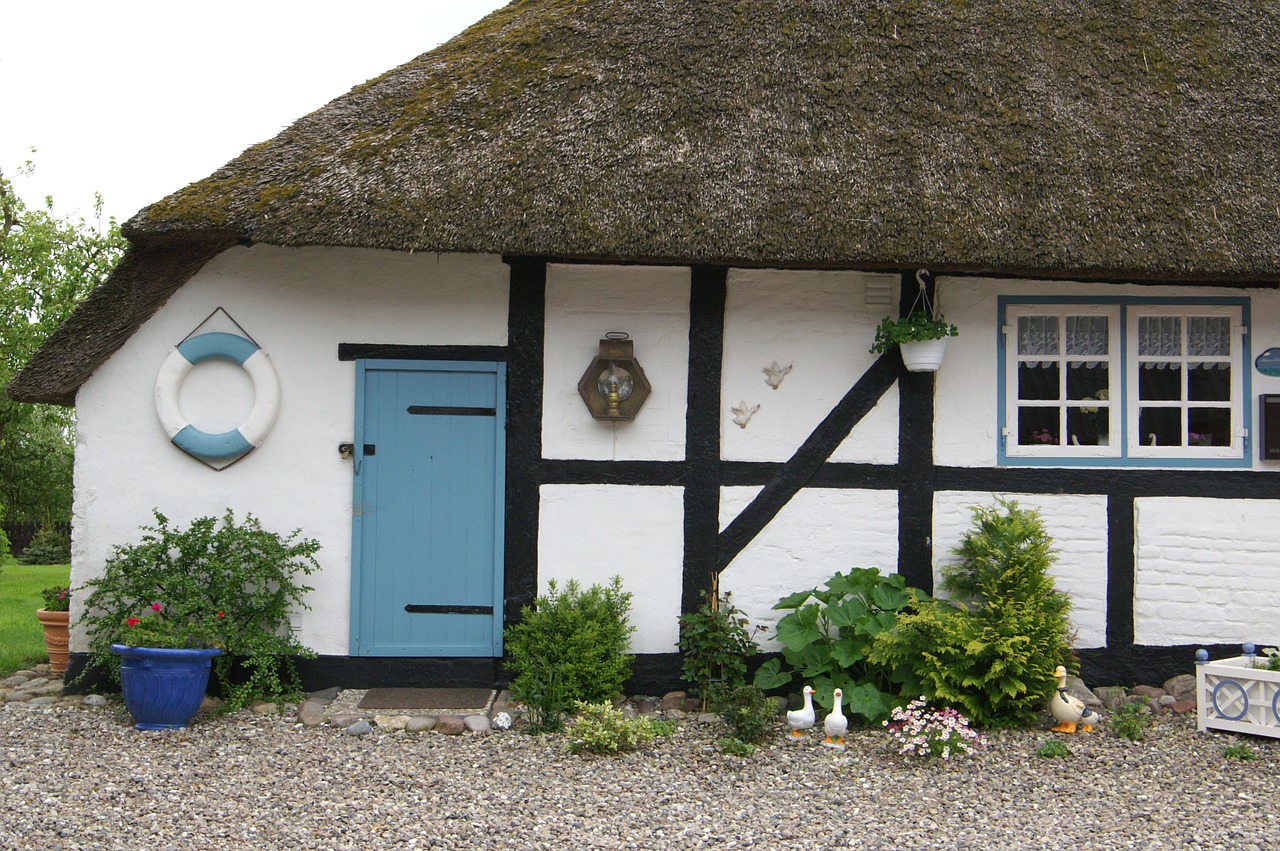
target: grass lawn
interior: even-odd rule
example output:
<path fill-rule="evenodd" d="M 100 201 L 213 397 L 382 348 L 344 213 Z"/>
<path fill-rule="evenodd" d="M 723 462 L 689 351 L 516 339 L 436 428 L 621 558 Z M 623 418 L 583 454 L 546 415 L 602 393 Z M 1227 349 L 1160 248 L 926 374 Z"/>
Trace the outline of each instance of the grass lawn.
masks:
<path fill-rule="evenodd" d="M 36 618 L 35 611 L 43 606 L 41 591 L 46 587 L 69 584 L 69 565 L 24 565 L 9 561 L 0 568 L 0 673 L 7 673 L 47 660 L 42 628 Z"/>

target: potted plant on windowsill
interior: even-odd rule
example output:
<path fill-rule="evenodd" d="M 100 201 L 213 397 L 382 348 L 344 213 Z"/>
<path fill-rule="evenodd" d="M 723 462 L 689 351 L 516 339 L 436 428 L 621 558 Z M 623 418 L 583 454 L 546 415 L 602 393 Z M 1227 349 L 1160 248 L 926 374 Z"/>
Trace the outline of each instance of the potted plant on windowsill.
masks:
<path fill-rule="evenodd" d="M 50 662 L 50 673 L 61 674 L 66 670 L 69 654 L 69 613 L 71 598 L 71 588 L 67 586 L 54 586 L 42 590 L 41 594 L 44 600 L 44 607 L 37 610 L 36 614 L 44 632 L 44 639 Z"/>
<path fill-rule="evenodd" d="M 940 367 L 945 349 L 947 338 L 958 335 L 958 328 L 953 324 L 947 323 L 941 315 L 935 316 L 925 310 L 915 310 L 909 316 L 897 318 L 885 317 L 877 327 L 872 345 L 869 351 L 874 354 L 881 354 L 894 347 L 900 348 L 904 364 L 909 371 L 936 371 Z"/>

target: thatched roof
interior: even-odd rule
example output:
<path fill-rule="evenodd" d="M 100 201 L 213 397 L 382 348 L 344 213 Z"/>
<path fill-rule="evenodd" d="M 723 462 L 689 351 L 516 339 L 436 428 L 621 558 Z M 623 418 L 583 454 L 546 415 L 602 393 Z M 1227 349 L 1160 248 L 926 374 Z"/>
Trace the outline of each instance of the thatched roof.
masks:
<path fill-rule="evenodd" d="M 159 251 L 170 240 L 237 239 L 281 245 L 326 245 L 633 261 L 836 268 L 905 268 L 1103 278 L 1276 282 L 1280 277 L 1280 0 L 1072 0 L 735 0 L 517 0 L 438 49 L 357 88 L 198 182 L 140 212 L 125 228 L 129 237 Z M 67 400 L 76 388 L 53 377 L 47 358 L 92 361 L 81 340 L 60 333 L 12 386 L 22 396 Z M 115 337 L 132 332 L 136 317 L 119 314 L 109 324 Z M 133 286 L 128 264 L 104 286 L 112 292 Z"/>

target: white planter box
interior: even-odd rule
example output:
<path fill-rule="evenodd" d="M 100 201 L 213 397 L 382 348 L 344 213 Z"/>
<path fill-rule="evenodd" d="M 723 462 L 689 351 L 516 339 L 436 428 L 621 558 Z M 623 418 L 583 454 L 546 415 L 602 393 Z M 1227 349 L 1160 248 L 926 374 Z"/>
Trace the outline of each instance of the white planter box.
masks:
<path fill-rule="evenodd" d="M 1280 673 L 1251 666 L 1266 663 L 1266 656 L 1242 656 L 1196 663 L 1197 695 L 1197 721 L 1200 732 L 1210 729 L 1280 738 Z"/>

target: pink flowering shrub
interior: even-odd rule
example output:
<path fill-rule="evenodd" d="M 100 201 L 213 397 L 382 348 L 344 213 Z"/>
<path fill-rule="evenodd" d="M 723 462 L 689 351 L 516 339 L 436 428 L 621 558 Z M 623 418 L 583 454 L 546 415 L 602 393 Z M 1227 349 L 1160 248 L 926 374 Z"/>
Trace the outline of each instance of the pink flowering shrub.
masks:
<path fill-rule="evenodd" d="M 986 740 L 970 727 L 968 719 L 953 708 L 928 709 L 925 698 L 921 697 L 912 701 L 905 707 L 897 707 L 892 711 L 890 719 L 882 722 L 900 747 L 898 753 L 926 757 L 930 756 L 948 759 L 954 754 L 968 754 L 973 752 L 974 746 L 985 746 Z"/>

